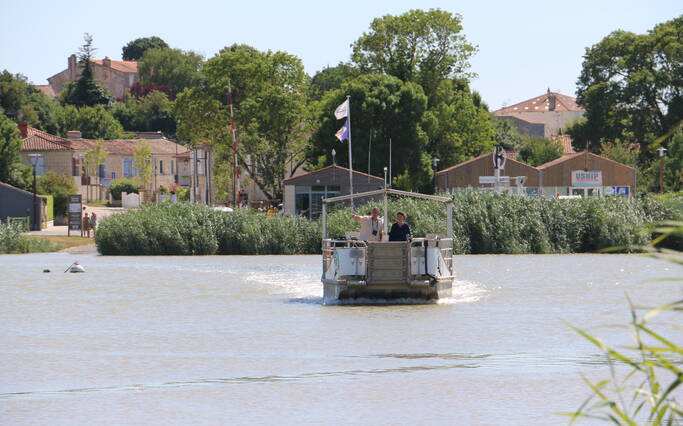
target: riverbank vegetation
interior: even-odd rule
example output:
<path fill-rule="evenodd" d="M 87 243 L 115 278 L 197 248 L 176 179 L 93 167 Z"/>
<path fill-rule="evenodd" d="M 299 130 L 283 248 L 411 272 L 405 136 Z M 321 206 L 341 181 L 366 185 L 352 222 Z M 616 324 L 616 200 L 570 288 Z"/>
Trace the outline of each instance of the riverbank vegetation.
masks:
<path fill-rule="evenodd" d="M 65 247 L 60 244 L 56 244 L 49 240 L 44 238 L 39 238 L 23 235 L 21 226 L 11 223 L 0 223 L 0 254 L 34 253 L 47 252 L 52 252 L 60 250 Z"/>
<path fill-rule="evenodd" d="M 639 246 L 650 242 L 651 235 L 640 231 L 645 224 L 681 218 L 681 211 L 666 202 L 653 197 L 629 198 L 618 197 L 560 200 L 549 198 L 534 199 L 473 192 L 465 192 L 456 196 L 454 207 L 454 252 L 458 254 L 500 254 L 596 252 L 606 248 Z M 270 254 L 313 254 L 321 252 L 321 223 L 299 217 L 273 216 L 247 209 L 226 213 L 201 205 L 181 203 L 147 206 L 137 210 L 111 216 L 101 221 L 95 238 L 100 253 L 113 255 Z M 399 198 L 389 201 L 389 216 L 400 210 L 406 212 L 415 238 L 430 233 L 446 233 L 446 209 L 442 203 Z M 334 237 L 344 236 L 346 231 L 358 231 L 358 225 L 352 220 L 350 207 L 342 206 L 332 210 L 328 218 L 328 235 Z M 372 202 L 355 208 L 356 213 L 364 213 L 371 208 Z"/>

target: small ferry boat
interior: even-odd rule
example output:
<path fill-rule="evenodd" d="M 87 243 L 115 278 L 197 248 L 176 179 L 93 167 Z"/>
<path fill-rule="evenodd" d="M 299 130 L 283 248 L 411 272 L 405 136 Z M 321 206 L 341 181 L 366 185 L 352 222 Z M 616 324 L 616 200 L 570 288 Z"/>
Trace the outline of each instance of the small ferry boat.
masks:
<path fill-rule="evenodd" d="M 323 265 L 322 278 L 324 300 L 357 299 L 417 299 L 432 300 L 451 296 L 454 277 L 452 253 L 452 218 L 453 198 L 402 191 L 386 188 L 378 190 L 335 197 L 322 200 L 322 261 Z M 424 238 L 417 238 L 404 242 L 368 242 L 346 237 L 327 238 L 327 206 L 332 203 L 350 200 L 357 198 L 382 196 L 384 209 L 384 235 L 387 235 L 387 222 L 388 218 L 387 199 L 389 195 L 418 198 L 443 202 L 447 209 L 447 231 L 445 235 L 429 234 Z"/>

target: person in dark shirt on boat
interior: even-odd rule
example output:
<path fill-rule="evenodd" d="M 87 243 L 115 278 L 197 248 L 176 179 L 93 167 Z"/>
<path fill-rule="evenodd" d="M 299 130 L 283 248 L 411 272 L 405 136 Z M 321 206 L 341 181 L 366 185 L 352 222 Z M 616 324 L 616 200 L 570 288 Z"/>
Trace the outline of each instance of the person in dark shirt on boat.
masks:
<path fill-rule="evenodd" d="M 406 222 L 406 214 L 400 211 L 396 213 L 396 222 L 393 224 L 389 233 L 389 241 L 408 241 L 410 234 L 410 230 L 409 226 Z"/>

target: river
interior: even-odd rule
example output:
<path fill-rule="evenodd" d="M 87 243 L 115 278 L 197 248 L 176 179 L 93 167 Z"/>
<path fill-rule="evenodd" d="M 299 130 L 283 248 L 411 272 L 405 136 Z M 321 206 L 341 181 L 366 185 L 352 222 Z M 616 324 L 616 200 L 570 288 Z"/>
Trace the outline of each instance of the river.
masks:
<path fill-rule="evenodd" d="M 653 306 L 680 298 L 681 282 L 646 282 L 654 278 L 683 277 L 683 267 L 635 255 L 459 256 L 455 258 L 458 279 L 452 298 L 428 305 L 347 306 L 323 304 L 319 256 L 110 257 L 81 254 L 78 259 L 88 272 L 84 274 L 61 273 L 76 257 L 67 253 L 0 256 L 0 423 L 9 425 L 140 424 L 373 424 L 564 424 L 567 420 L 555 413 L 574 410 L 590 393 L 580 377 L 605 378 L 610 374 L 601 352 L 570 329 L 568 323 L 588 330 L 614 344 L 629 343 L 628 330 L 607 327 L 629 322 L 627 295 L 639 304 Z"/>

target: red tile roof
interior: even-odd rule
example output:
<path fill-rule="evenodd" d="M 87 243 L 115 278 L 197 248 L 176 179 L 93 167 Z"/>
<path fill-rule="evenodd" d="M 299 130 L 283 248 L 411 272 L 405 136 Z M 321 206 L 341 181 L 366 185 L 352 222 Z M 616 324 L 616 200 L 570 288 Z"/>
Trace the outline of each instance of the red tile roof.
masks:
<path fill-rule="evenodd" d="M 27 135 L 22 142 L 22 150 L 27 151 L 65 151 L 72 150 L 68 140 L 39 130 L 31 127 L 27 127 Z"/>
<path fill-rule="evenodd" d="M 566 135 L 560 135 L 556 136 L 555 140 L 562 145 L 563 149 L 563 155 L 567 155 L 576 153 L 572 145 L 572 138 L 568 135 L 564 134 Z"/>
<path fill-rule="evenodd" d="M 549 111 L 550 101 L 551 96 L 555 96 L 555 107 L 554 111 L 562 112 L 567 111 L 576 111 L 585 112 L 585 110 L 577 104 L 575 98 L 555 92 L 547 92 L 547 93 L 510 106 L 505 107 L 495 111 L 494 114 L 499 115 L 507 113 L 541 112 Z"/>
<path fill-rule="evenodd" d="M 325 167 L 296 176 L 291 177 L 283 180 L 282 182 L 285 183 L 289 181 L 313 174 L 319 173 L 334 167 L 339 170 L 347 173 L 350 169 L 335 165 L 331 165 Z M 365 173 L 354 170 L 353 173 L 367 177 L 370 177 L 377 180 L 384 181 L 384 179 L 380 177 L 375 176 Z"/>
<path fill-rule="evenodd" d="M 137 73 L 138 71 L 137 61 L 126 61 L 110 60 L 111 68 L 121 72 L 133 73 Z M 103 65 L 103 60 L 99 60 L 95 59 L 90 61 L 99 65 Z"/>

